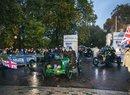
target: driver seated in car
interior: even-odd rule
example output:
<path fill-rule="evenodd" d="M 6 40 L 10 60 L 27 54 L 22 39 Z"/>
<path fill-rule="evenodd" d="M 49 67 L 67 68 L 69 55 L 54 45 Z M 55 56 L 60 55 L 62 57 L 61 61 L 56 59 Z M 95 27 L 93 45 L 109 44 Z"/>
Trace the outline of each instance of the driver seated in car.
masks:
<path fill-rule="evenodd" d="M 55 56 L 52 60 L 51 58 L 51 63 L 47 65 L 47 68 L 50 69 L 54 69 L 54 71 L 56 71 L 60 69 L 61 69 L 61 63 L 60 56 Z"/>

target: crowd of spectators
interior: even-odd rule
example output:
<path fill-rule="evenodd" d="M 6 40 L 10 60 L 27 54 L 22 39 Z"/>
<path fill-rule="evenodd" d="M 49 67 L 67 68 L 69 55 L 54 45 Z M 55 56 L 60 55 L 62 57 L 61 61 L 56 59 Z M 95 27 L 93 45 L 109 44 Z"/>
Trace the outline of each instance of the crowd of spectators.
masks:
<path fill-rule="evenodd" d="M 64 57 L 67 55 L 69 55 L 65 48 L 63 47 L 64 48 L 60 48 L 54 47 L 56 48 L 40 48 L 36 49 L 32 48 L 26 48 L 22 49 L 18 50 L 20 49 L 16 49 L 10 48 L 0 49 L 0 54 L 3 54 L 1 53 L 6 52 L 8 56 L 9 55 L 30 55 L 35 54 L 44 55 L 45 57 L 45 55 L 49 56 L 47 55 L 51 56 L 58 55 L 62 55 L 62 53 Z M 70 52 L 70 49 L 69 50 Z"/>
<path fill-rule="evenodd" d="M 3 55 L 7 54 L 8 55 L 25 55 L 38 54 L 43 55 L 44 61 L 44 62 L 48 63 L 52 63 L 50 62 L 52 59 L 56 59 L 54 58 L 59 56 L 60 57 L 69 57 L 71 62 L 71 63 L 75 65 L 76 58 L 76 54 L 74 50 L 70 47 L 68 52 L 67 50 L 66 52 L 66 49 L 64 47 L 59 49 L 57 48 L 51 49 L 45 48 L 33 49 L 35 48 L 22 49 L 18 50 L 20 49 L 16 49 L 10 48 L 0 49 L 0 53 Z"/>
<path fill-rule="evenodd" d="M 0 53 L 3 53 L 1 52 L 6 51 L 8 55 L 23 55 L 36 54 L 44 54 L 44 53 L 46 49 L 47 48 L 41 48 L 37 49 L 31 48 L 26 49 L 28 48 L 22 49 L 18 50 L 20 49 L 7 48 L 4 49 L 0 49 Z M 49 48 L 49 50 L 50 50 L 50 49 Z"/>

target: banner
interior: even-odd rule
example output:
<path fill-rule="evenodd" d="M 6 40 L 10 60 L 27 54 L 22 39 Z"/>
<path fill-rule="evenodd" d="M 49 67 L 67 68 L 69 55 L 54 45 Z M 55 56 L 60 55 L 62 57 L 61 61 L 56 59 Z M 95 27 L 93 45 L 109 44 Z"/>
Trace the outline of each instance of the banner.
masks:
<path fill-rule="evenodd" d="M 121 47 L 121 42 L 123 39 L 125 32 L 114 32 L 113 35 L 113 45 L 111 45 L 115 48 L 113 49 L 117 49 L 120 45 Z M 122 48 L 124 48 L 123 46 Z"/>
<path fill-rule="evenodd" d="M 7 57 L 10 59 L 8 60 L 10 60 L 17 63 L 19 65 L 23 65 L 28 64 L 30 60 L 32 60 L 36 61 L 36 56 L 34 55 L 11 55 Z"/>

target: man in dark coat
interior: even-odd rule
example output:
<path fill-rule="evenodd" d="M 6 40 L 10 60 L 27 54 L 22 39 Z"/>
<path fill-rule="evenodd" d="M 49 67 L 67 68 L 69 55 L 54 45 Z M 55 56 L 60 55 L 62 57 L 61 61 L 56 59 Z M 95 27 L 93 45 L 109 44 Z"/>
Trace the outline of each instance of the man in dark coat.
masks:
<path fill-rule="evenodd" d="M 70 61 L 72 64 L 75 69 L 76 67 L 76 54 L 74 50 L 73 51 L 72 47 L 69 47 L 68 55 L 70 59 Z"/>
<path fill-rule="evenodd" d="M 68 52 L 67 52 L 65 47 L 62 47 L 61 54 L 62 57 L 65 58 L 63 57 L 68 57 L 68 53 L 67 55 Z"/>
<path fill-rule="evenodd" d="M 51 57 L 50 59 L 50 54 L 48 49 L 45 49 L 44 56 L 44 61 L 46 64 L 50 63 Z"/>

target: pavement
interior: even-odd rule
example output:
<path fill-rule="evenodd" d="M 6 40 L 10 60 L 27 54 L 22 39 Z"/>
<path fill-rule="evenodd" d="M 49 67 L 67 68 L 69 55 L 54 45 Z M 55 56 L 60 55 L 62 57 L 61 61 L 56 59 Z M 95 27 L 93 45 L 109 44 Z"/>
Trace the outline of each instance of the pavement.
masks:
<path fill-rule="evenodd" d="M 69 88 L 61 87 L 45 87 L 41 86 L 37 87 L 21 86 L 0 86 L 0 95 L 130 95 L 130 92 L 117 91 L 107 90 L 90 89 L 82 88 L 75 88 L 67 87 Z"/>
<path fill-rule="evenodd" d="M 80 76 L 77 77 L 73 76 L 72 80 L 68 80 L 64 75 L 62 76 L 58 76 L 59 80 L 56 80 L 55 77 L 52 77 L 44 78 L 40 70 L 41 70 L 39 66 L 39 71 L 33 72 L 29 70 L 29 68 L 22 66 L 24 67 L 19 67 L 19 68 L 15 70 L 9 69 L 0 69 L 0 95 L 130 95 L 130 82 L 126 81 L 129 79 L 130 79 L 130 74 L 127 69 L 127 68 L 122 66 L 118 68 L 116 64 L 114 64 L 108 67 L 102 65 L 98 67 L 93 66 L 92 61 L 92 59 L 83 59 L 82 62 L 82 71 L 80 75 Z"/>

